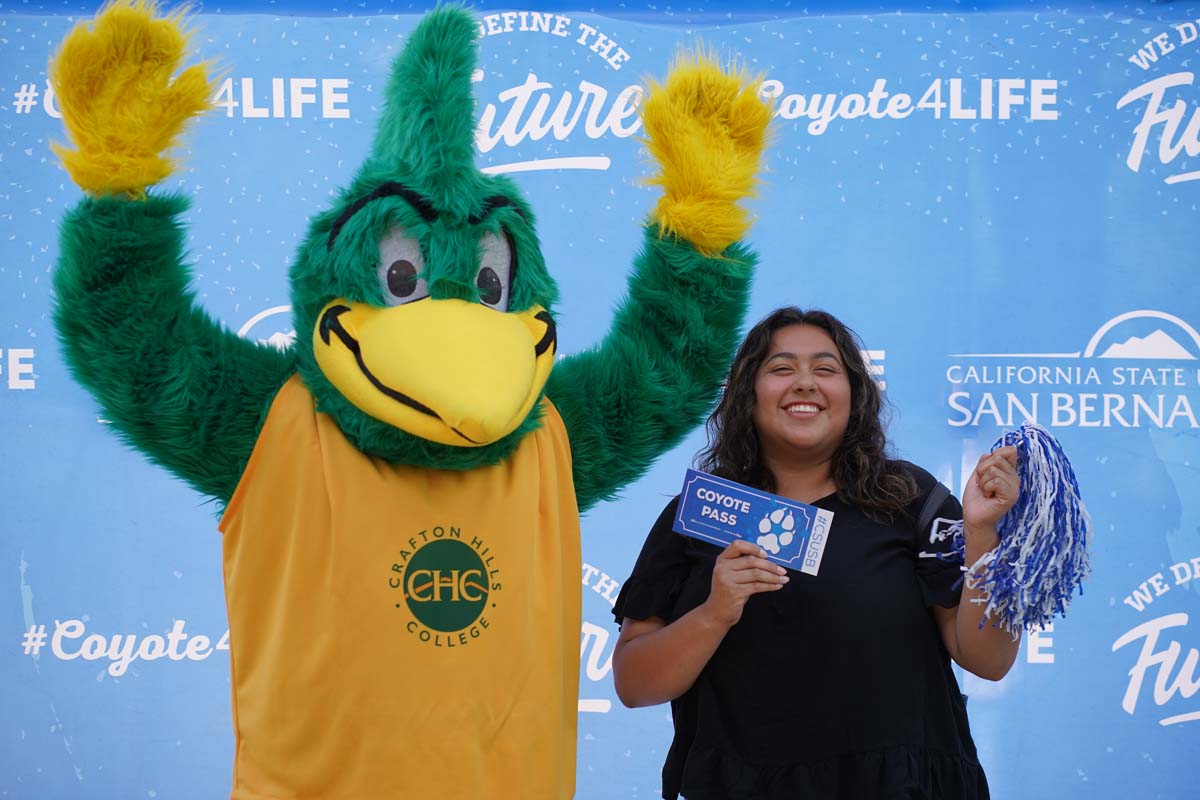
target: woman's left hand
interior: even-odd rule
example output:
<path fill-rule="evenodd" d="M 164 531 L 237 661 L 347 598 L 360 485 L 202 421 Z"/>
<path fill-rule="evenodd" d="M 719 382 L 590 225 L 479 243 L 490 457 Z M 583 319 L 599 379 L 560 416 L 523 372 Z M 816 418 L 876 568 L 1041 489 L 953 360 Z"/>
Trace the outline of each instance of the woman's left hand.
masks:
<path fill-rule="evenodd" d="M 960 603 L 951 609 L 933 607 L 947 651 L 964 669 L 989 680 L 999 680 L 1009 671 L 1017 655 L 1020 640 L 994 624 L 988 624 L 985 612 L 989 596 L 979 580 L 972 580 L 968 571 Z M 962 497 L 965 547 L 965 564 L 973 571 L 987 554 L 1000 544 L 996 524 L 1016 504 L 1020 491 L 1020 479 L 1017 471 L 1018 455 L 1015 446 L 1006 446 L 982 457 L 966 484 Z"/>
<path fill-rule="evenodd" d="M 980 459 L 965 488 L 963 499 L 964 524 L 968 531 L 995 531 L 996 524 L 1013 506 L 1018 498 L 1020 489 L 1020 481 L 1017 471 L 1017 449 L 1013 446 L 1006 446 L 998 449 Z"/>

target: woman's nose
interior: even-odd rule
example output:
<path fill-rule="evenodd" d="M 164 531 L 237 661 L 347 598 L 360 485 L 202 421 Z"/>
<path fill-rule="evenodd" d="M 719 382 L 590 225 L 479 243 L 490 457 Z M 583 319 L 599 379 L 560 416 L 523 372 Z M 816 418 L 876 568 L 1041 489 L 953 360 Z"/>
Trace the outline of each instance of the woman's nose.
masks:
<path fill-rule="evenodd" d="M 797 370 L 791 389 L 797 392 L 805 392 L 815 390 L 815 382 L 811 372 L 803 370 Z"/>

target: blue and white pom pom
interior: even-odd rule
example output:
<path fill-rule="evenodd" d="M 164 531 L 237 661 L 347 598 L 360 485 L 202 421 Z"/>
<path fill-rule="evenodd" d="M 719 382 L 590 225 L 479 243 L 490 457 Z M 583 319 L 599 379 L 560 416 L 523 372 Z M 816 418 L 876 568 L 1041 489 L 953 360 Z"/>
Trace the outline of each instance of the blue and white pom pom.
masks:
<path fill-rule="evenodd" d="M 966 586 L 982 591 L 986 599 L 985 617 L 1012 634 L 1050 623 L 1056 615 L 1063 615 L 1076 590 L 1082 595 L 1082 583 L 1090 571 L 1088 548 L 1091 540 L 1091 522 L 1082 501 L 1074 471 L 1059 443 L 1047 430 L 1033 423 L 1025 423 L 1018 430 L 1005 433 L 993 445 L 991 450 L 1010 445 L 1017 447 L 1020 490 L 1018 500 L 997 525 L 999 544 L 966 570 Z M 954 531 L 954 549 L 965 560 L 965 543 L 961 522 Z"/>

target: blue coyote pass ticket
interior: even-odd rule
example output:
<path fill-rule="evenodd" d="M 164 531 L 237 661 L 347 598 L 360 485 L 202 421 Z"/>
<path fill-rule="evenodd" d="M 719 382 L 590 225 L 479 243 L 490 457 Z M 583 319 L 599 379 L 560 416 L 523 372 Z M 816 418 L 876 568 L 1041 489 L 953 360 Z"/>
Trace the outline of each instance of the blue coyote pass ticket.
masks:
<path fill-rule="evenodd" d="M 768 559 L 785 567 L 812 575 L 817 575 L 834 516 L 833 512 L 791 500 L 698 471 L 689 469 L 686 474 L 674 526 L 676 532 L 725 547 L 738 538 L 753 542 L 766 550 Z"/>

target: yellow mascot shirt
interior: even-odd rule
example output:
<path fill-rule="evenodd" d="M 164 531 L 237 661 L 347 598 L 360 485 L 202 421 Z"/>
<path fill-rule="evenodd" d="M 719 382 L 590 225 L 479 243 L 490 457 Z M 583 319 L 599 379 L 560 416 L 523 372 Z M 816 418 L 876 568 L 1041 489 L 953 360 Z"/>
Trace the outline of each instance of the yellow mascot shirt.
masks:
<path fill-rule="evenodd" d="M 581 616 L 581 563 L 579 525 L 566 430 L 555 408 L 546 400 L 542 424 L 501 464 L 463 472 L 416 469 L 364 456 L 347 441 L 329 416 L 315 411 L 312 397 L 296 375 L 278 392 L 237 490 L 221 520 L 230 641 L 236 747 L 232 800 L 394 800 L 398 798 L 568 798 L 573 796 Z"/>

